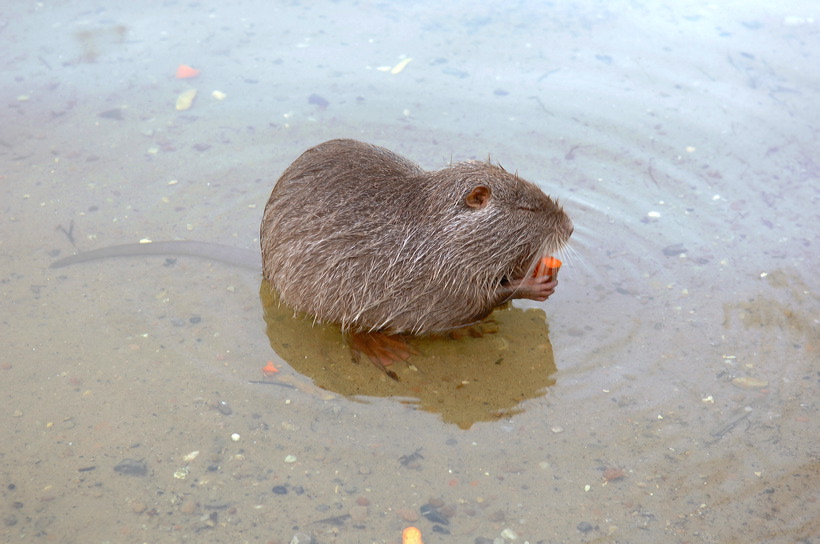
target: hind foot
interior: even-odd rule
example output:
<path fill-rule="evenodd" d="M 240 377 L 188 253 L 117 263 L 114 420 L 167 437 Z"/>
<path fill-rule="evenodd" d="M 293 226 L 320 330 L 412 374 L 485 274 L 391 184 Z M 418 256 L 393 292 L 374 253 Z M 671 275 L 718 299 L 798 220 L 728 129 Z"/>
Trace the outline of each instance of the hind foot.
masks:
<path fill-rule="evenodd" d="M 410 346 L 404 336 L 398 335 L 391 335 L 379 332 L 371 332 L 367 333 L 352 333 L 348 338 L 354 359 L 358 363 L 364 355 L 379 369 L 392 379 L 399 381 L 398 375 L 387 367 L 396 362 L 409 360 L 410 356 L 419 353 Z"/>

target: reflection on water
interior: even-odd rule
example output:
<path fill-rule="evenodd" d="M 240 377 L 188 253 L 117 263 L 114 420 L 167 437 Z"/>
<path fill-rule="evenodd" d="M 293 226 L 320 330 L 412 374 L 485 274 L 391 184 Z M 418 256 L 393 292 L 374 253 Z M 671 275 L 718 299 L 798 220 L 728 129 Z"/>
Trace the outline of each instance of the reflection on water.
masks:
<path fill-rule="evenodd" d="M 820 533 L 820 455 L 817 442 L 818 235 L 818 18 L 816 2 L 572 2 L 473 3 L 205 2 L 173 3 L 10 2 L 0 15 L 0 38 L 4 46 L 4 107 L 0 109 L 0 235 L 0 381 L 6 400 L 0 456 L 8 470 L 0 471 L 0 541 L 289 541 L 299 531 L 317 542 L 396 542 L 405 525 L 417 525 L 428 542 L 735 542 L 813 542 Z M 156 257 L 90 262 L 54 271 L 48 264 L 73 250 L 56 226 L 72 223 L 78 248 L 86 250 L 145 240 L 198 240 L 254 249 L 264 202 L 282 169 L 311 145 L 341 136 L 384 145 L 432 170 L 457 160 L 493 158 L 560 199 L 576 226 L 557 292 L 548 302 L 497 313 L 499 331 L 481 338 L 423 340 L 400 385 L 386 381 L 374 367 L 352 365 L 338 332 L 304 328 L 290 348 L 320 339 L 310 360 L 327 362 L 319 370 L 276 344 L 291 364 L 278 360 L 263 330 L 256 273 L 182 257 L 170 263 Z M 189 110 L 175 110 L 176 96 L 192 87 L 199 91 Z M 494 364 L 504 352 L 542 350 L 534 371 L 524 352 Z M 455 354 L 473 349 L 480 364 L 460 367 Z M 129 459 L 146 468 L 135 475 L 114 470 Z M 194 79 L 175 78 L 180 63 L 201 71 Z M 269 358 L 281 369 L 273 378 L 259 375 Z M 475 413 L 441 405 L 456 399 Z M 390 388 L 422 387 L 393 398 Z"/>
<path fill-rule="evenodd" d="M 476 421 L 494 421 L 521 413 L 523 401 L 547 394 L 548 387 L 554 384 L 555 365 L 544 312 L 536 309 L 526 311 L 516 308 L 496 309 L 490 321 L 446 335 L 415 338 L 410 343 L 418 352 L 407 364 L 397 363 L 394 370 L 399 380 L 391 379 L 371 365 L 355 365 L 338 326 L 314 326 L 309 318 L 293 317 L 293 311 L 281 304 L 264 279 L 259 290 L 272 349 L 295 370 L 323 389 L 351 398 L 366 401 L 368 397 L 394 398 L 406 406 L 440 414 L 443 421 L 468 430 Z"/>

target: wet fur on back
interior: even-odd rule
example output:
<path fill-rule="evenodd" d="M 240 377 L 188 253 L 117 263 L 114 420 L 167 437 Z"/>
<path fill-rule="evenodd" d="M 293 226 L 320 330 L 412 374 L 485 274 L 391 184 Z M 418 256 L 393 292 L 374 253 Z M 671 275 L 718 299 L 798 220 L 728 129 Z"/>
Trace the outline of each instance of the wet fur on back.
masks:
<path fill-rule="evenodd" d="M 379 147 L 352 140 L 333 140 L 309 149 L 287 168 L 277 183 L 266 206 L 260 234 L 264 277 L 278 290 L 284 303 L 321 321 L 339 323 L 344 330 L 422 333 L 451 328 L 483 318 L 512 295 L 504 282 L 530 273 L 537 258 L 563 247 L 573 228 L 562 209 L 536 186 L 488 162 L 472 161 L 459 163 L 428 173 L 403 157 Z M 489 189 L 480 202 L 466 202 L 473 190 L 481 185 Z"/>

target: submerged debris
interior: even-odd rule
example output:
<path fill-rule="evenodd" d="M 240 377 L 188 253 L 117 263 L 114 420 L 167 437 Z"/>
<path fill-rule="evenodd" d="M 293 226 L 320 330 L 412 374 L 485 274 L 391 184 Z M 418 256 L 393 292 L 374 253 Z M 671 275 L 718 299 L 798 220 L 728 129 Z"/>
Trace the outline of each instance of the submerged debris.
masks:
<path fill-rule="evenodd" d="M 125 459 L 113 467 L 114 471 L 124 475 L 145 476 L 148 470 L 146 462 L 130 459 Z"/>
<path fill-rule="evenodd" d="M 401 456 L 399 459 L 400 465 L 410 468 L 418 468 L 418 461 L 425 458 L 420 453 L 422 447 L 410 454 Z"/>
<path fill-rule="evenodd" d="M 420 511 L 421 515 L 430 521 L 434 523 L 438 523 L 444 525 L 449 525 L 449 520 L 441 514 L 437 507 L 432 504 L 428 503 L 421 506 Z"/>

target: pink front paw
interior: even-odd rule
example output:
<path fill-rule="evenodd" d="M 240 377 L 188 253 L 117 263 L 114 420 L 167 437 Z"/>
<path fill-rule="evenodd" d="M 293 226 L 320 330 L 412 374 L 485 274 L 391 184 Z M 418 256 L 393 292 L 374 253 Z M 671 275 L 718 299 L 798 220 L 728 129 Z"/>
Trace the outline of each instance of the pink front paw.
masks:
<path fill-rule="evenodd" d="M 555 291 L 558 281 L 553 279 L 549 276 L 540 276 L 538 277 L 530 277 L 520 280 L 515 292 L 514 298 L 524 298 L 539 301 L 546 301 Z"/>

